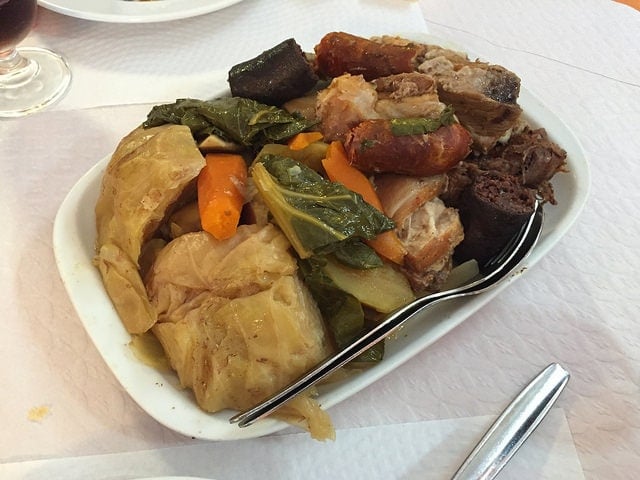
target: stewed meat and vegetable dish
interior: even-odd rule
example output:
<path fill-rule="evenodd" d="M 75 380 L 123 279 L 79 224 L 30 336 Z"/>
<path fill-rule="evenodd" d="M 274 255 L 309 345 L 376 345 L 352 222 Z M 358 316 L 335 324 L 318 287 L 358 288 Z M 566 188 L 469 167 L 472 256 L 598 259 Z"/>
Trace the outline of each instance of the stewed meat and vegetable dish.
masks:
<path fill-rule="evenodd" d="M 536 197 L 552 204 L 556 202 L 550 179 L 565 168 L 566 153 L 549 139 L 544 129 L 529 126 L 518 103 L 520 79 L 504 67 L 470 59 L 463 53 L 395 37 L 364 38 L 333 31 L 320 40 L 313 52 L 305 52 L 292 38 L 231 69 L 228 78 L 231 95 L 210 100 L 184 99 L 152 108 L 143 124 L 120 141 L 106 169 L 96 207 L 97 237 L 95 263 L 126 330 L 133 335 L 151 335 L 159 341 L 182 386 L 193 391 L 196 403 L 207 412 L 250 408 L 365 332 L 383 316 L 418 296 L 448 287 L 453 270 L 483 262 L 499 250 L 531 213 Z M 335 436 L 330 419 L 310 390 L 279 409 L 276 416 L 309 431 L 314 438 L 325 439 Z M 384 359 L 384 346 L 381 342 L 346 368 L 362 368 Z"/>

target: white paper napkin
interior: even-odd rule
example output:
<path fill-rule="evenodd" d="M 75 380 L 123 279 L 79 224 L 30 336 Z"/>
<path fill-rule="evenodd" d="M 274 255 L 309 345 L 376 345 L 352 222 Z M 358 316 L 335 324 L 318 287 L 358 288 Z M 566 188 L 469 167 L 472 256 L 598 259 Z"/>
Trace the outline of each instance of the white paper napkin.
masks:
<path fill-rule="evenodd" d="M 197 443 L 187 446 L 125 453 L 6 464 L 0 467 L 0 477 L 12 480 L 77 480 L 81 479 L 104 480 L 123 480 L 172 475 L 185 475 L 221 480 L 245 479 L 276 480 L 289 479 L 324 480 L 330 478 L 369 479 L 373 478 L 396 479 L 444 480 L 450 478 L 494 420 L 494 416 L 420 422 L 339 430 L 335 442 L 318 443 L 304 434 L 286 434 L 245 441 L 214 443 Z M 584 480 L 583 474 L 564 413 L 561 408 L 554 408 L 499 476 L 501 480 Z"/>
<path fill-rule="evenodd" d="M 325 0 L 321 2 L 298 0 L 275 2 L 268 0 L 246 0 L 228 8 L 202 16 L 181 20 L 149 24 L 121 24 L 87 21 L 40 9 L 40 20 L 35 30 L 24 44 L 45 46 L 56 50 L 68 60 L 73 74 L 72 86 L 66 97 L 53 108 L 70 109 L 119 104 L 168 102 L 184 96 L 206 98 L 218 92 L 219 79 L 225 80 L 230 66 L 254 57 L 291 36 L 307 51 L 311 51 L 324 35 L 331 31 L 344 31 L 365 36 L 384 34 L 427 31 L 418 2 L 403 0 Z"/>

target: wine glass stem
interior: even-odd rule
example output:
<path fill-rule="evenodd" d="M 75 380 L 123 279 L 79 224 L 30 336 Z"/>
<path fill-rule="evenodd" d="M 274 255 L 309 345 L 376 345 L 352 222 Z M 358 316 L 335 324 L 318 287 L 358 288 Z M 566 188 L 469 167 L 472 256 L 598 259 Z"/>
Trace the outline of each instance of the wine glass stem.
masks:
<path fill-rule="evenodd" d="M 14 88 L 22 85 L 32 79 L 37 73 L 39 68 L 37 63 L 24 57 L 15 48 L 7 52 L 0 53 L 0 88 Z"/>

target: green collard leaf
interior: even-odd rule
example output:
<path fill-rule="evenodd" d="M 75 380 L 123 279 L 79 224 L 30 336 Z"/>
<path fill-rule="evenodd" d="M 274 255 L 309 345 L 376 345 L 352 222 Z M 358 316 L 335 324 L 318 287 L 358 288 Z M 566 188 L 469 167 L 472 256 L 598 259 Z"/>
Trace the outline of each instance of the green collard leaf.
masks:
<path fill-rule="evenodd" d="M 338 261 L 343 264 L 358 269 L 369 269 L 381 267 L 383 263 L 382 259 L 377 255 L 373 249 L 361 241 L 346 241 L 338 243 L 332 252 Z"/>
<path fill-rule="evenodd" d="M 380 233 L 394 228 L 393 221 L 363 200 L 360 195 L 349 190 L 339 183 L 330 182 L 308 167 L 290 158 L 276 155 L 264 155 L 252 166 L 252 176 L 260 193 L 276 222 L 285 234 L 300 257 L 307 258 L 315 254 L 335 251 L 339 242 L 371 239 Z"/>
<path fill-rule="evenodd" d="M 189 127 L 197 140 L 212 134 L 217 135 L 228 141 L 232 141 L 247 147 L 258 147 L 270 142 L 278 142 L 286 139 L 310 127 L 313 123 L 299 116 L 291 114 L 277 107 L 266 105 L 250 99 L 235 97 L 225 97 L 207 101 L 193 99 L 179 99 L 175 103 L 155 106 L 150 111 L 143 126 L 147 128 L 168 123 L 185 125 Z"/>
<path fill-rule="evenodd" d="M 449 106 L 444 109 L 439 118 L 435 119 L 427 118 L 398 118 L 390 120 L 391 130 L 394 136 L 419 135 L 433 132 L 442 126 L 451 125 L 455 120 L 453 108 Z"/>
<path fill-rule="evenodd" d="M 326 325 L 333 338 L 338 349 L 345 348 L 373 326 L 368 325 L 362 305 L 356 297 L 338 288 L 324 270 L 327 260 L 323 257 L 313 257 L 306 260 L 299 260 L 300 271 L 309 290 L 317 303 Z M 360 367 L 367 366 L 380 361 L 384 355 L 384 341 L 380 341 L 352 361 L 350 365 Z"/>
<path fill-rule="evenodd" d="M 338 348 L 343 348 L 355 340 L 362 331 L 365 323 L 362 305 L 355 297 L 337 288 L 330 278 L 323 273 L 323 257 L 312 257 L 314 258 L 299 261 L 300 268 L 305 282 L 317 304 L 328 328 L 331 333 Z"/>

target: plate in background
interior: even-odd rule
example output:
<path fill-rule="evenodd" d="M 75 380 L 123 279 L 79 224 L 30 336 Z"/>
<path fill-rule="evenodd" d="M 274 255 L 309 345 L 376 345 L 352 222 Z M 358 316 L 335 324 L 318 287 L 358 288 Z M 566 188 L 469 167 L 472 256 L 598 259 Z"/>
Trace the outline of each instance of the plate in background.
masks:
<path fill-rule="evenodd" d="M 192 17 L 216 11 L 238 3 L 243 0 L 160 0 L 138 1 L 116 0 L 37 0 L 40 5 L 55 12 L 83 19 L 117 23 L 144 23 L 168 21 Z"/>

